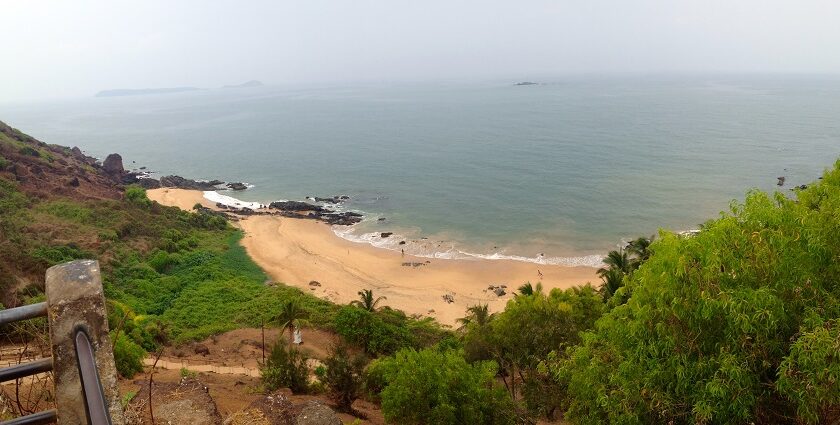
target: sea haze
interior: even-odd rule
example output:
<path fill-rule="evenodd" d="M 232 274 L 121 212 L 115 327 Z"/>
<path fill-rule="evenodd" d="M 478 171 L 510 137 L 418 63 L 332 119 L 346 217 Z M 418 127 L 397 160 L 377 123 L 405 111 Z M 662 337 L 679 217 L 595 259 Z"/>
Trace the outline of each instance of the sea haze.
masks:
<path fill-rule="evenodd" d="M 132 97 L 98 98 L 48 103 L 0 104 L 1 119 L 45 142 L 80 147 L 94 157 L 120 152 L 127 167 L 146 166 L 157 173 L 247 182 L 255 187 L 231 195 L 251 202 L 346 194 L 353 198 L 346 208 L 364 211 L 369 219 L 344 236 L 428 255 L 465 256 L 459 252 L 545 258 L 572 263 L 587 255 L 604 253 L 624 239 L 656 233 L 657 229 L 687 230 L 715 216 L 751 188 L 776 191 L 776 176 L 788 177 L 782 190 L 815 180 L 840 155 L 840 80 L 820 77 L 697 77 L 661 78 L 550 79 L 537 85 L 515 86 L 515 81 L 457 84 L 380 85 L 294 89 L 271 86 Z M 382 241 L 364 233 L 390 231 L 420 242 L 396 246 L 401 236 Z"/>

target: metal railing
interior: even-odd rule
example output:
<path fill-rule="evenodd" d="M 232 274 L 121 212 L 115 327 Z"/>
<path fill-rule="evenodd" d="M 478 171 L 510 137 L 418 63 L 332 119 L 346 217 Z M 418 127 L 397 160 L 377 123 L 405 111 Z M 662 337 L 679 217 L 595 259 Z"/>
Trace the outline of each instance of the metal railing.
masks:
<path fill-rule="evenodd" d="M 45 372 L 50 372 L 53 368 L 52 358 L 50 357 L 6 367 L 0 369 L 0 383 L 11 381 Z M 8 325 L 15 322 L 47 316 L 47 302 L 43 302 L 35 304 L 4 310 L 0 310 L 0 326 Z M 54 408 L 46 411 L 40 412 L 1 422 L 0 425 L 25 425 L 46 424 L 55 423 L 57 418 L 57 412 Z"/>
<path fill-rule="evenodd" d="M 51 371 L 55 388 L 55 409 L 43 411 L 1 422 L 0 425 L 24 425 L 47 424 L 59 422 L 63 425 L 122 425 L 124 420 L 116 384 L 116 372 L 108 329 L 103 291 L 98 262 L 90 260 L 79 260 L 52 267 L 46 272 L 46 302 L 13 308 L 0 311 L 0 326 L 46 316 L 49 324 L 49 338 L 53 356 L 0 368 L 0 383 Z"/>

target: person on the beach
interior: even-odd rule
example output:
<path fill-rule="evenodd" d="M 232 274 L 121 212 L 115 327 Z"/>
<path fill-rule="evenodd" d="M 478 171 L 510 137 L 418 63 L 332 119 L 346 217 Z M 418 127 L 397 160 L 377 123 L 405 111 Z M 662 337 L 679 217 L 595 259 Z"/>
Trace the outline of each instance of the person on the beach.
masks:
<path fill-rule="evenodd" d="M 542 272 L 538 269 L 537 271 L 539 279 L 542 279 L 543 277 L 543 276 Z"/>
<path fill-rule="evenodd" d="M 401 255 L 404 259 L 405 253 L 404 249 L 401 249 Z"/>

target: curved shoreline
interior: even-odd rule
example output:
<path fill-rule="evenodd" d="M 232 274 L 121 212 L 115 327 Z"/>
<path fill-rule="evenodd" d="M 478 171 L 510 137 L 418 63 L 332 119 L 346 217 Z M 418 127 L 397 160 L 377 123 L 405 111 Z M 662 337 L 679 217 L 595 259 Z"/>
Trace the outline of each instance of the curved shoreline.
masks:
<path fill-rule="evenodd" d="M 366 289 L 373 289 L 376 296 L 386 296 L 384 304 L 404 311 L 408 314 L 433 317 L 443 324 L 455 325 L 457 319 L 463 317 L 467 308 L 478 303 L 487 303 L 492 311 L 502 310 L 516 288 L 524 283 L 541 281 L 545 289 L 573 287 L 597 281 L 596 268 L 579 266 L 575 267 L 534 263 L 505 259 L 428 259 L 346 240 L 336 235 L 328 224 L 310 220 L 264 215 L 243 217 L 237 224 L 246 234 L 241 243 L 251 258 L 275 280 L 340 304 L 345 304 L 358 298 L 357 292 Z M 197 203 L 214 209 L 216 204 L 204 198 L 202 191 L 175 189 L 154 189 L 147 192 L 150 199 L 162 204 L 189 210 Z M 499 297 L 487 288 L 491 285 L 507 285 L 507 294 Z M 444 300 L 444 295 L 451 295 L 454 301 L 450 303 Z M 309 286 L 310 281 L 318 281 L 321 286 Z"/>

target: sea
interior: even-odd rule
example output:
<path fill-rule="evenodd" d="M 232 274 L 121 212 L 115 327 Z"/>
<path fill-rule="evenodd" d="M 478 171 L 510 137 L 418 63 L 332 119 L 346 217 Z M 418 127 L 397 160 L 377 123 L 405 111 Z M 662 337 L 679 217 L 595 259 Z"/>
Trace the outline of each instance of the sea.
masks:
<path fill-rule="evenodd" d="M 638 236 L 651 236 L 660 231 L 689 231 L 726 210 L 751 189 L 790 194 L 792 186 L 811 183 L 840 157 L 840 78 L 821 76 L 633 76 L 545 78 L 532 85 L 515 85 L 516 81 L 460 81 L 302 86 L 281 85 L 140 96 L 86 98 L 20 103 L 0 102 L 0 119 L 47 143 L 80 147 L 86 154 L 100 158 L 119 152 L 127 169 L 145 168 L 158 176 L 174 174 L 196 179 L 216 179 L 249 184 L 247 191 L 222 191 L 218 194 L 258 202 L 344 195 L 351 198 L 339 208 L 365 213 L 365 220 L 357 226 L 333 229 L 342 238 L 427 257 L 509 259 L 554 264 L 597 266 L 605 253 Z M 784 186 L 777 186 L 779 176 L 787 177 Z"/>

